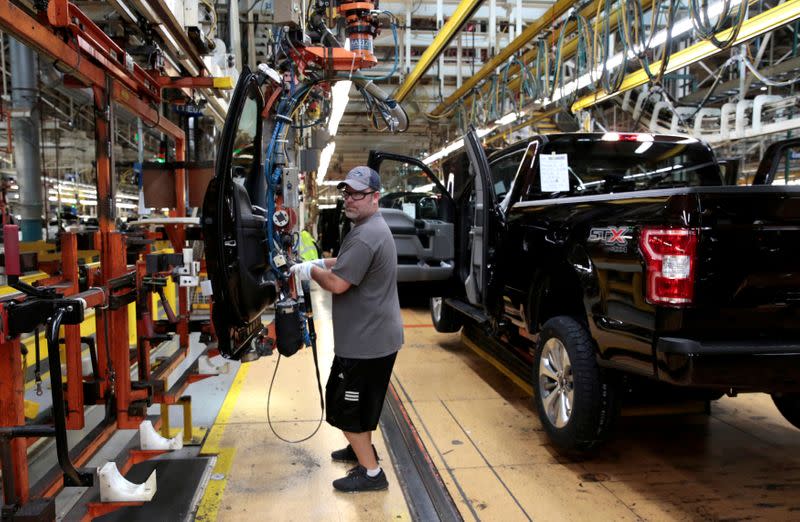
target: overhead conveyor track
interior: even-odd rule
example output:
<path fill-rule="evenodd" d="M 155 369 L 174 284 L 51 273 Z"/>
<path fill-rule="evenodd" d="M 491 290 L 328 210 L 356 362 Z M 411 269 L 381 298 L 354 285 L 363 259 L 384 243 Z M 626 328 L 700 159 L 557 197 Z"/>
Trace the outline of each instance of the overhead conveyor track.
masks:
<path fill-rule="evenodd" d="M 740 45 L 762 35 L 800 19 L 800 0 L 789 0 L 776 6 L 745 21 L 732 45 Z M 669 64 L 666 69 L 667 73 L 676 71 L 707 58 L 720 53 L 724 50 L 709 41 L 701 41 L 671 55 Z M 602 89 L 592 94 L 582 97 L 573 104 L 571 108 L 573 112 L 585 109 L 619 94 L 648 83 L 649 78 L 643 68 L 626 76 L 618 90 L 610 93 Z M 730 36 L 731 28 L 717 34 L 717 39 L 724 40 Z M 651 65 L 656 69 L 660 66 L 660 62 L 656 62 Z"/>
<path fill-rule="evenodd" d="M 453 15 L 444 25 L 438 33 L 431 46 L 427 48 L 411 73 L 394 94 L 395 101 L 401 102 L 407 97 L 428 69 L 470 19 L 475 10 L 479 7 L 483 0 L 462 0 Z"/>

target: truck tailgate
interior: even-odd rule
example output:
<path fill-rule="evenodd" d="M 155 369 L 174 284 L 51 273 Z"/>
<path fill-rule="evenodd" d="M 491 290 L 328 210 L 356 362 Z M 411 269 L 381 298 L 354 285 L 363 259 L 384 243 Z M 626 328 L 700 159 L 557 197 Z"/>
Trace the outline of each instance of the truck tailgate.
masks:
<path fill-rule="evenodd" d="M 695 317 L 704 316 L 702 328 L 730 332 L 732 336 L 740 335 L 744 329 L 758 336 L 779 334 L 776 330 L 800 330 L 800 187 L 764 187 L 742 186 L 700 191 L 698 195 L 701 211 L 701 231 L 697 257 L 696 308 L 703 312 Z M 684 327 L 690 327 L 693 314 L 689 312 Z M 710 308 L 718 310 L 718 314 L 708 314 Z"/>

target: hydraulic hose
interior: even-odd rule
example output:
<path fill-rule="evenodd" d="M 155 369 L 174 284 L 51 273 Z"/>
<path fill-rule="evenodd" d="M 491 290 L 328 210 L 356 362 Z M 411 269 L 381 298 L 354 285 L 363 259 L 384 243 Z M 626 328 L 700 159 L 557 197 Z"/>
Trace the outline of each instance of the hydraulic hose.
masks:
<path fill-rule="evenodd" d="M 60 327 L 65 311 L 60 308 L 47 320 L 46 333 L 48 348 L 48 357 L 53 405 L 52 406 L 58 462 L 65 475 L 65 485 L 72 486 L 91 486 L 91 479 L 87 483 L 70 460 L 68 444 L 60 357 L 58 340 Z"/>
<path fill-rule="evenodd" d="M 716 23 L 711 23 L 711 18 L 708 12 L 708 4 L 707 0 L 689 0 L 689 5 L 690 15 L 694 27 L 698 35 L 703 39 L 711 41 L 714 45 L 721 49 L 725 49 L 731 46 L 737 37 L 745 20 L 749 2 L 748 0 L 739 0 L 739 8 L 734 16 L 731 12 L 732 0 L 723 0 L 722 5 L 722 9 L 717 19 Z M 725 40 L 719 40 L 715 35 L 724 30 L 729 20 L 731 32 Z"/>

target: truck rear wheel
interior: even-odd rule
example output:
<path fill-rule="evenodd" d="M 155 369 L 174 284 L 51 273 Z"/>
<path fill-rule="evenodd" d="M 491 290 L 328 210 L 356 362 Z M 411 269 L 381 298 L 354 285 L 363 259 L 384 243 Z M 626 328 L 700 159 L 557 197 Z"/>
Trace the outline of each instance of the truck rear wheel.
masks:
<path fill-rule="evenodd" d="M 442 297 L 431 297 L 429 305 L 433 324 L 437 332 L 448 333 L 457 332 L 463 325 L 462 315 L 458 311 L 447 305 Z"/>
<path fill-rule="evenodd" d="M 795 427 L 800 428 L 800 393 L 773 393 L 772 398 L 777 408 L 787 421 L 794 425 Z"/>
<path fill-rule="evenodd" d="M 534 360 L 533 371 L 534 398 L 541 423 L 553 442 L 563 450 L 572 451 L 588 451 L 607 438 L 618 415 L 616 388 L 596 364 L 594 342 L 586 328 L 574 318 L 560 315 L 549 320 L 544 324 Z"/>

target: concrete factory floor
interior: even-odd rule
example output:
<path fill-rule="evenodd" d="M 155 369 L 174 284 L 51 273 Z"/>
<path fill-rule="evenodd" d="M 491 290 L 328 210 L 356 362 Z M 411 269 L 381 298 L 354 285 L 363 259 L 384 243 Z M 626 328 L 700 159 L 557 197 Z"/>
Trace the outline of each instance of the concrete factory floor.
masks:
<path fill-rule="evenodd" d="M 800 518 L 800 432 L 784 421 L 767 395 L 747 395 L 712 403 L 710 414 L 623 417 L 615 438 L 591 457 L 565 457 L 552 448 L 541 428 L 524 382 L 510 378 L 456 334 L 437 334 L 425 308 L 403 309 L 407 338 L 394 370 L 393 387 L 459 513 L 466 520 L 787 520 Z M 409 520 L 414 516 L 404 497 L 402 483 L 381 433 L 374 441 L 391 485 L 387 491 L 345 495 L 332 489 L 330 481 L 343 475 L 349 466 L 331 462 L 329 452 L 346 444 L 342 436 L 324 422 L 315 436 L 297 445 L 280 441 L 270 430 L 267 420 L 267 393 L 278 358 L 274 356 L 241 366 L 202 452 L 220 454 L 198 515 L 198 520 Z M 273 390 L 270 413 L 273 427 L 285 439 L 303 439 L 315 429 L 321 412 L 310 349 L 288 359 L 282 357 Z M 315 315 L 323 385 L 333 356 L 329 295 L 317 291 Z"/>

